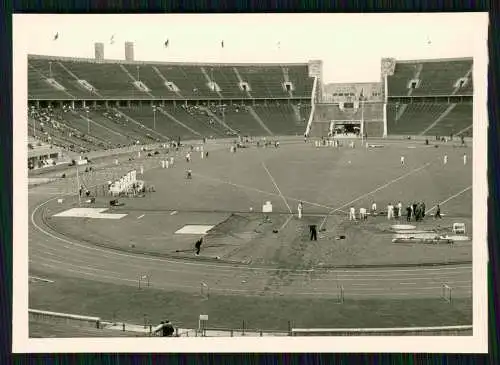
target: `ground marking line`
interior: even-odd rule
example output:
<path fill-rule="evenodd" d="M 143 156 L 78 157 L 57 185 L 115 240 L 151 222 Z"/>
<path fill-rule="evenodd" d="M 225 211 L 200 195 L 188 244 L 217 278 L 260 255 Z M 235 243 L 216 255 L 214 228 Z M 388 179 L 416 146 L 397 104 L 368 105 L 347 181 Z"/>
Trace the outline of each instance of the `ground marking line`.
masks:
<path fill-rule="evenodd" d="M 391 185 L 396 182 L 405 178 L 429 166 L 432 162 L 427 162 L 427 163 L 400 176 L 384 184 L 369 192 L 364 194 L 349 202 L 329 212 L 324 218 L 320 226 L 320 230 L 322 229 L 328 218 L 332 214 L 350 205 L 355 202 L 364 198 Z"/>
<path fill-rule="evenodd" d="M 271 180 L 276 189 L 283 200 L 288 209 L 291 214 L 293 214 L 292 210 L 289 205 L 287 201 L 283 195 L 276 182 L 274 178 L 266 166 L 264 162 L 261 163 L 264 169 L 265 169 Z"/>
<path fill-rule="evenodd" d="M 144 214 L 143 214 L 136 219 L 140 219 L 144 217 L 146 215 Z"/>
<path fill-rule="evenodd" d="M 32 279 L 37 280 L 50 283 L 54 283 L 54 281 L 52 280 L 48 280 L 50 279 L 42 278 L 37 276 L 33 276 L 31 275 L 30 274 L 29 279 Z"/>
<path fill-rule="evenodd" d="M 67 268 L 63 268 L 64 271 L 67 271 L 100 278 L 103 279 L 108 279 L 131 282 L 136 282 L 136 279 L 129 279 L 121 277 L 116 277 L 101 275 L 97 275 L 93 273 Z M 250 290 L 214 287 L 210 289 L 213 291 L 239 293 L 252 293 L 249 295 L 259 295 L 263 291 L 259 289 Z M 159 289 L 179 288 L 192 289 L 197 290 L 198 286 L 174 284 L 169 284 L 167 287 L 163 286 L 157 286 L 154 281 L 150 283 Z M 293 295 L 318 295 L 325 296 L 332 295 L 332 292 L 318 291 L 314 291 L 312 292 L 294 292 L 289 294 Z M 365 289 L 361 288 L 356 291 L 386 291 L 388 288 L 367 288 Z M 387 295 L 387 293 L 359 293 L 353 292 L 349 295 Z M 417 290 L 425 290 L 438 289 L 441 287 L 419 287 L 417 288 L 412 288 L 412 291 Z M 55 269 L 55 266 L 43 263 L 40 263 L 40 265 Z M 396 295 L 410 295 L 413 293 L 390 293 Z M 470 286 L 456 286 L 453 288 L 470 288 Z M 67 265 L 82 269 L 86 268 L 74 265 Z M 109 272 L 110 273 L 115 273 L 121 275 L 121 273 Z"/>
<path fill-rule="evenodd" d="M 193 173 L 194 176 L 198 176 L 205 179 L 210 180 L 216 181 L 233 186 L 239 188 L 248 190 L 252 190 L 266 195 L 275 196 L 279 197 L 281 195 L 271 192 L 264 191 L 256 188 L 238 184 L 220 179 L 196 173 Z M 315 206 L 328 209 L 334 209 L 333 207 L 317 203 L 312 202 L 302 199 L 295 198 L 287 196 L 284 196 L 286 199 L 298 202 L 301 201 L 304 203 Z M 322 216 L 324 214 L 317 214 Z"/>
<path fill-rule="evenodd" d="M 313 278 L 312 280 L 317 282 L 346 281 L 385 281 L 396 280 L 404 278 L 416 280 L 434 280 L 437 273 L 428 273 L 429 277 L 414 277 L 411 275 L 421 275 L 424 273 L 407 273 L 392 275 L 388 274 L 384 275 L 374 275 L 370 274 L 366 275 L 357 275 L 353 274 L 349 275 L 345 273 L 340 275 L 336 273 L 336 278 Z M 151 268 L 151 271 L 171 272 L 175 272 L 179 273 L 179 269 L 171 268 L 167 268 L 162 265 L 161 267 Z M 440 280 L 451 275 L 458 275 L 470 273 L 470 269 L 466 272 L 458 272 L 456 271 L 449 273 L 444 272 L 439 274 Z M 39 257 L 44 260 L 61 263 L 69 263 L 68 258 L 50 253 L 50 255 L 66 261 L 55 260 Z M 135 264 L 131 262 L 126 262 L 126 268 L 141 268 L 144 266 L 140 264 Z M 305 277 L 305 273 L 291 273 L 290 276 L 300 279 Z M 214 273 L 219 276 L 228 277 L 227 275 L 233 275 L 235 274 L 222 272 L 219 271 Z M 92 266 L 86 265 L 87 268 L 101 271 L 105 271 Z M 40 244 L 38 244 L 47 249 L 52 249 L 55 251 L 59 252 L 51 247 Z M 187 271 L 183 274 L 196 274 L 196 272 L 191 271 Z M 453 280 L 453 283 L 462 282 L 471 282 L 469 281 L 459 281 Z M 44 249 L 40 254 L 49 254 Z M 204 275 L 211 275 L 211 273 L 204 272 Z M 396 277 L 393 279 L 389 279 L 388 276 Z M 79 256 L 73 258 L 75 259 L 82 258 Z M 74 263 L 84 263 L 83 261 Z M 364 286 L 369 284 L 360 284 Z M 408 270 L 412 272 L 416 270 Z M 380 279 L 381 276 L 384 279 Z M 263 278 L 259 276 L 258 278 Z"/>
<path fill-rule="evenodd" d="M 442 205 L 455 198 L 472 188 L 472 185 L 468 187 L 455 194 L 443 201 L 438 204 L 441 205 Z M 425 211 L 426 214 L 433 210 L 437 207 L 437 204 Z"/>

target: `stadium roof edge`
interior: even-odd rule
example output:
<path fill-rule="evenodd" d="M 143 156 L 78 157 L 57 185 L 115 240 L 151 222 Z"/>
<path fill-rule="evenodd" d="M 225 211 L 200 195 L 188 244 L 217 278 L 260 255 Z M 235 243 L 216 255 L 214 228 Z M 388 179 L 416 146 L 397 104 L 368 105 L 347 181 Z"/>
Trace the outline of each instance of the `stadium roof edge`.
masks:
<path fill-rule="evenodd" d="M 101 64 L 122 64 L 143 65 L 147 65 L 151 64 L 156 65 L 181 65 L 204 66 L 308 66 L 308 62 L 296 63 L 224 63 L 214 63 L 192 62 L 176 62 L 154 61 L 142 61 L 136 60 L 132 61 L 107 59 L 102 60 L 97 60 L 93 58 L 86 58 L 70 57 L 58 56 L 40 55 L 28 54 L 28 59 L 50 60 L 57 61 L 73 61 L 90 63 Z"/>
<path fill-rule="evenodd" d="M 434 59 L 406 60 L 396 60 L 396 63 L 427 63 L 438 62 L 442 62 L 449 61 L 447 62 L 456 61 L 473 61 L 473 57 L 464 57 L 460 58 L 444 58 Z"/>

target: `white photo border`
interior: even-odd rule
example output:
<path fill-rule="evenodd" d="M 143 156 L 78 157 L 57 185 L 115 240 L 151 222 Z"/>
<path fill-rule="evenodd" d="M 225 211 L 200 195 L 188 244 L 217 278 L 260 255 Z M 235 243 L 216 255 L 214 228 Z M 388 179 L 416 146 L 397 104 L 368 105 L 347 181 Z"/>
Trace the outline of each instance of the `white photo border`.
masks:
<path fill-rule="evenodd" d="M 27 175 L 27 51 L 30 40 L 25 30 L 36 26 L 35 19 L 44 15 L 14 14 L 13 20 L 13 198 L 13 353 L 108 353 L 125 352 L 145 353 L 242 352 L 286 352 L 290 353 L 309 352 L 327 352 L 376 353 L 393 352 L 416 353 L 486 353 L 488 349 L 487 264 L 488 260 L 487 237 L 487 208 L 488 184 L 487 180 L 488 122 L 487 99 L 488 37 L 488 13 L 469 13 L 479 24 L 475 37 L 473 63 L 474 92 L 473 109 L 473 320 L 473 336 L 427 336 L 353 337 L 274 337 L 252 338 L 239 337 L 229 338 L 178 338 L 167 340 L 163 338 L 111 338 L 37 339 L 29 338 L 28 311 L 28 182 Z M 381 16 L 391 16 L 394 14 L 377 14 Z"/>

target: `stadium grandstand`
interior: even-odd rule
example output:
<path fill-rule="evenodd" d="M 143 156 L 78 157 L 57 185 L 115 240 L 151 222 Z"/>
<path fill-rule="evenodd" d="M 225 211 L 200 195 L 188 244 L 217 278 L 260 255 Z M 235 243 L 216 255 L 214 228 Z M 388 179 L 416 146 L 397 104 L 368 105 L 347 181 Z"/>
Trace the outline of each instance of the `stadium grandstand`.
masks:
<path fill-rule="evenodd" d="M 31 55 L 28 60 L 29 116 L 29 135 L 42 142 L 77 153 L 112 149 L 131 145 L 181 139 L 222 138 L 241 136 L 294 136 L 306 134 L 313 136 L 325 136 L 329 134 L 367 137 L 408 136 L 429 136 L 472 135 L 472 59 L 451 59 L 412 61 L 382 60 L 381 82 L 372 83 L 322 85 L 322 61 L 317 61 L 301 64 L 204 64 L 170 63 L 67 58 Z"/>

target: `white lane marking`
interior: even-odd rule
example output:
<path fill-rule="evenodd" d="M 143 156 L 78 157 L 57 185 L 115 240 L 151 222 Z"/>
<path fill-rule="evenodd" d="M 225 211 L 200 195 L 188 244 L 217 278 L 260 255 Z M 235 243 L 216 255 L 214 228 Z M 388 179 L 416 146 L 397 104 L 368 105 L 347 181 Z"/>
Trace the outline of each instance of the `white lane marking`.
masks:
<path fill-rule="evenodd" d="M 144 217 L 146 215 L 144 214 L 143 214 L 136 219 L 140 219 Z"/>
<path fill-rule="evenodd" d="M 332 214 L 350 205 L 355 202 L 364 198 L 393 184 L 394 183 L 403 179 L 429 166 L 432 162 L 427 162 L 427 163 L 400 176 L 394 179 L 393 179 L 386 183 L 369 192 L 364 194 L 345 204 L 337 208 L 330 211 L 325 217 L 322 222 L 320 226 L 320 230 L 322 229 L 328 218 Z"/>
<path fill-rule="evenodd" d="M 50 283 L 54 283 L 54 281 L 48 279 L 35 276 L 31 276 L 30 274 L 29 279 L 32 279 L 37 280 Z"/>
<path fill-rule="evenodd" d="M 472 185 L 468 187 L 455 194 L 451 196 L 445 200 L 439 203 L 439 205 L 442 205 L 455 198 L 469 190 L 472 189 Z M 434 205 L 434 206 L 430 208 L 425 212 L 426 214 L 433 210 L 438 206 L 436 205 Z M 444 216 L 444 214 L 440 214 L 443 216 Z"/>
<path fill-rule="evenodd" d="M 280 197 L 282 198 L 290 213 L 293 214 L 292 210 L 289 205 L 286 199 L 283 195 L 274 178 L 266 166 L 264 162 L 262 162 L 262 165 L 264 169 L 265 169 L 271 180 L 273 184 L 278 192 Z"/>

